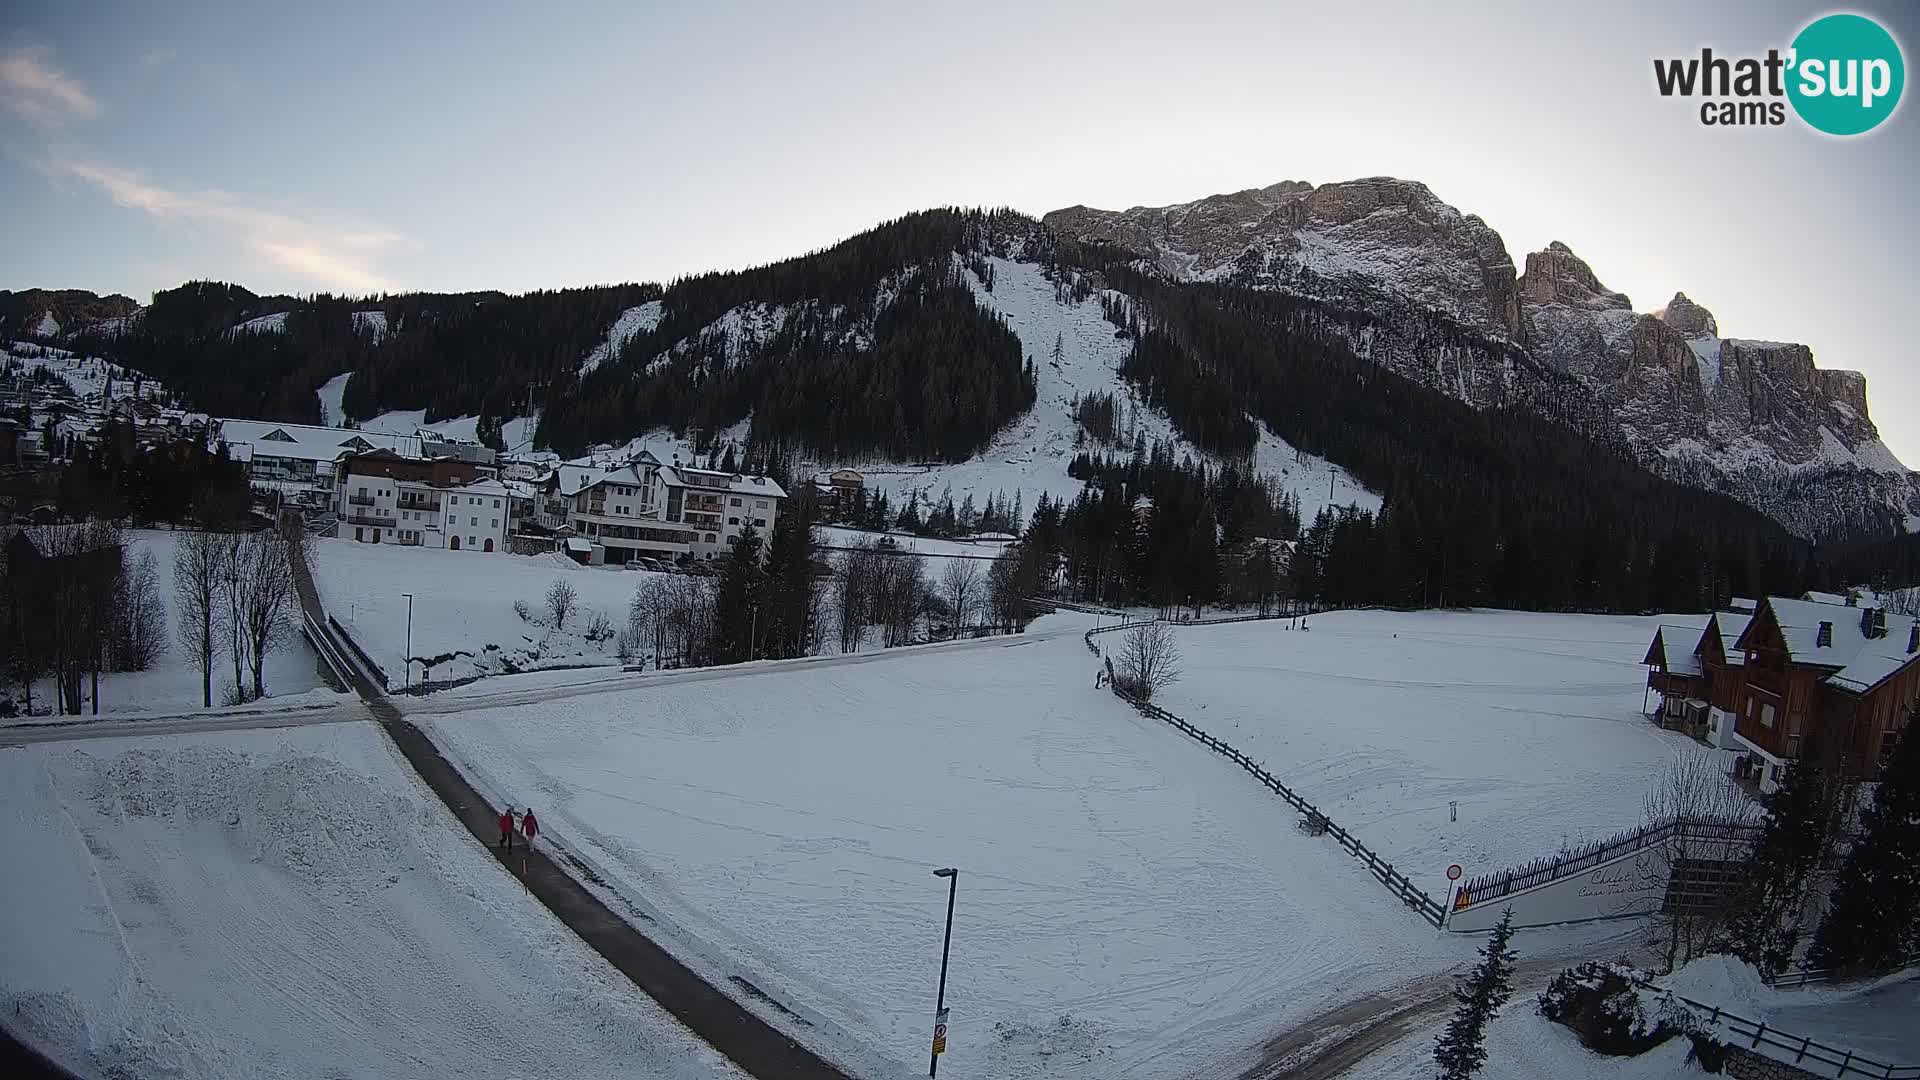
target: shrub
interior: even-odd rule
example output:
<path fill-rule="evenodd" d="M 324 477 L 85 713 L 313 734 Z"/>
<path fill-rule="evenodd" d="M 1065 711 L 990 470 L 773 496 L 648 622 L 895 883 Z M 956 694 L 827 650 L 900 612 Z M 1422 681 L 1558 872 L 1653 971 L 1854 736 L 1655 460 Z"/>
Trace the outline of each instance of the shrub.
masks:
<path fill-rule="evenodd" d="M 1701 1027 L 1689 1011 L 1670 998 L 1642 992 L 1647 980 L 1642 972 L 1624 964 L 1589 961 L 1557 974 L 1539 999 L 1538 1011 L 1544 1018 L 1571 1028 L 1589 1050 L 1612 1056 L 1638 1056 L 1677 1035 L 1697 1033 Z"/>

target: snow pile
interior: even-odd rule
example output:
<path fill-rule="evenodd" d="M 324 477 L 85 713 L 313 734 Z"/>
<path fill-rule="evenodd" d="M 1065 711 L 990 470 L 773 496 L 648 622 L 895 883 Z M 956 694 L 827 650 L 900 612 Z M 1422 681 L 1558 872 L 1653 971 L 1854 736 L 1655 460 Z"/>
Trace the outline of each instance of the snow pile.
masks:
<path fill-rule="evenodd" d="M 1662 990 L 1749 1018 L 1761 1017 L 1771 1006 L 1779 993 L 1766 985 L 1755 968 L 1730 955 L 1719 954 L 1698 958 L 1682 966 L 1659 983 Z"/>
<path fill-rule="evenodd" d="M 583 378 L 625 347 L 631 339 L 638 335 L 651 332 L 659 325 L 664 313 L 663 302 L 656 300 L 624 310 L 608 330 L 604 338 L 580 364 L 579 375 Z"/>
<path fill-rule="evenodd" d="M 1638 664 L 1659 622 L 1702 624 L 1705 617 L 1580 616 L 1500 612 L 1365 612 L 1314 615 L 1303 633 L 1280 621 L 1180 629 L 1184 679 L 1166 691 L 1159 704 L 1245 751 L 1439 899 L 1449 895 L 1445 868 L 1459 862 L 1468 876 L 1499 869 L 1640 824 L 1643 796 L 1675 753 L 1699 748 L 1690 738 L 1651 726 L 1640 713 L 1646 670 Z"/>
<path fill-rule="evenodd" d="M 409 607 L 405 593 L 413 593 L 411 635 L 414 680 L 450 681 L 475 676 L 554 667 L 615 665 L 619 663 L 614 640 L 589 641 L 585 635 L 592 613 L 604 614 L 616 627 L 623 626 L 636 586 L 650 574 L 609 567 L 583 567 L 559 555 L 523 556 L 362 543 L 328 538 L 310 543 L 316 579 L 328 614 L 346 626 L 358 644 L 384 669 L 394 687 L 402 685 L 406 669 Z M 558 630 L 544 626 L 544 595 L 557 579 L 571 583 L 578 595 L 580 609 Z M 524 621 L 513 608 L 516 600 L 526 604 L 533 619 Z"/>
<path fill-rule="evenodd" d="M 549 915 L 462 833 L 371 724 L 351 723 L 281 731 L 103 740 L 77 750 L 50 743 L 0 754 L 0 815 L 14 869 L 0 878 L 0 1003 L 12 1027 L 84 1075 L 236 1077 L 388 1076 L 563 1077 L 618 1074 L 688 1078 L 738 1075 Z"/>
<path fill-rule="evenodd" d="M 979 1078 L 1078 1077 L 1101 1080 L 1228 1072 L 1227 1062 L 1338 998 L 1365 993 L 1469 958 L 1476 942 L 1434 934 L 1334 846 L 1295 830 L 1288 808 L 1229 764 L 1093 686 L 1094 663 L 1079 636 L 1091 620 L 1056 614 L 1023 635 L 752 668 L 669 673 L 617 686 L 546 692 L 433 720 L 435 737 L 494 797 L 536 804 L 549 830 L 694 965 L 717 979 L 744 978 L 779 1005 L 762 1009 L 769 1019 L 872 1076 L 923 1066 L 948 897 L 933 867 L 960 868 L 947 999 L 954 1016 L 944 1072 Z"/>

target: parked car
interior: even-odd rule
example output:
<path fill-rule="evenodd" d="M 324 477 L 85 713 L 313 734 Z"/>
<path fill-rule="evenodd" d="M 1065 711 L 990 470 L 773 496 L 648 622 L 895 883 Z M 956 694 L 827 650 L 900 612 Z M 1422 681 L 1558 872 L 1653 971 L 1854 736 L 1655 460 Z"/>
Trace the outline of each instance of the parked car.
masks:
<path fill-rule="evenodd" d="M 647 564 L 647 560 L 639 559 L 630 559 L 624 565 L 624 569 L 632 571 L 645 570 L 653 569 Z"/>

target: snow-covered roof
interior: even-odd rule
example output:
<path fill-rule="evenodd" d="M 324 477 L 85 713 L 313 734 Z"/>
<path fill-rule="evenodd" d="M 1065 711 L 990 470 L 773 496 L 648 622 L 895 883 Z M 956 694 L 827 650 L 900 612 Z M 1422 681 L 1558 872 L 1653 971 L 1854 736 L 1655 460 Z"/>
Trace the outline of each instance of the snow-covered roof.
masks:
<path fill-rule="evenodd" d="M 485 478 L 449 490 L 460 493 L 476 496 L 505 496 L 509 494 L 509 489 L 497 479 Z"/>
<path fill-rule="evenodd" d="M 1875 608 L 1838 606 L 1827 602 L 1770 597 L 1766 602 L 1786 644 L 1790 662 L 1838 669 L 1824 680 L 1830 686 L 1858 693 L 1872 688 L 1910 662 L 1920 658 L 1920 653 L 1906 652 L 1915 632 L 1915 618 L 1885 614 L 1885 634 L 1869 638 L 1863 628 L 1865 614 Z M 1830 625 L 1829 644 L 1819 644 L 1822 623 Z"/>
<path fill-rule="evenodd" d="M 1849 597 L 1839 594 L 1810 590 L 1802 595 L 1801 599 L 1806 602 L 1818 603 L 1829 605 L 1847 605 Z"/>
<path fill-rule="evenodd" d="M 1710 628 L 1716 629 L 1720 636 L 1722 651 L 1729 666 L 1744 666 L 1745 653 L 1735 647 L 1740 637 L 1752 620 L 1752 614 L 1738 614 L 1719 612 L 1712 617 Z"/>
<path fill-rule="evenodd" d="M 667 466 L 661 468 L 660 473 L 664 481 L 671 486 L 691 487 L 728 491 L 760 497 L 786 498 L 786 492 L 777 482 L 767 477 L 724 473 L 712 470 L 693 469 L 685 466 Z"/>
<path fill-rule="evenodd" d="M 231 418 L 218 419 L 220 440 L 230 447 L 251 446 L 251 457 L 275 457 L 316 461 L 332 461 L 346 452 L 382 449 L 410 457 L 422 457 L 421 440 L 415 435 L 390 435 L 360 430 Z"/>
<path fill-rule="evenodd" d="M 1734 597 L 1729 601 L 1728 610 L 1736 612 L 1744 612 L 1750 614 L 1757 609 L 1757 601 L 1750 598 Z"/>
<path fill-rule="evenodd" d="M 567 540 L 567 547 L 569 551 L 586 553 L 591 551 L 593 546 L 591 541 L 585 538 L 579 537 L 572 537 Z"/>
<path fill-rule="evenodd" d="M 1663 649 L 1666 671 L 1671 674 L 1697 676 L 1703 674 L 1699 659 L 1693 649 L 1702 632 L 1699 628 L 1673 624 L 1661 624 L 1658 629 L 1656 643 Z"/>

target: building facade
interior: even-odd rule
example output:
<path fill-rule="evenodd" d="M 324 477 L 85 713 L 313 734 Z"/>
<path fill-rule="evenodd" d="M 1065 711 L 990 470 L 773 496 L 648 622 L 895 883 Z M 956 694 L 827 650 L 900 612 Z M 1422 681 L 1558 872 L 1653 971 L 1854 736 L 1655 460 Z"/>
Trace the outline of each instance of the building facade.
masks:
<path fill-rule="evenodd" d="M 481 465 L 456 458 L 419 459 L 403 457 L 386 450 L 344 456 L 337 464 L 335 500 L 338 515 L 333 535 L 362 542 L 483 552 L 506 552 L 510 509 L 510 492 Z"/>
<path fill-rule="evenodd" d="M 644 452 L 635 459 L 611 469 L 590 470 L 564 465 L 543 481 L 535 500 L 535 514 L 543 528 L 590 543 L 592 563 L 624 563 L 637 559 L 712 559 L 730 550 L 745 530 L 753 527 L 764 539 L 773 527 L 786 491 L 769 478 L 662 464 Z"/>

